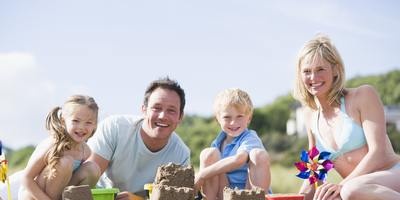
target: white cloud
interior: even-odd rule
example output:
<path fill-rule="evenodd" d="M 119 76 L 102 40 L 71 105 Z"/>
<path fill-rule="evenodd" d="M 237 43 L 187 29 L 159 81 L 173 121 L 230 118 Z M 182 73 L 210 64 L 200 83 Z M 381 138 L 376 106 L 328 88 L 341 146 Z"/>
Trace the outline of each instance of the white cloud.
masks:
<path fill-rule="evenodd" d="M 27 53 L 6 53 L 0 54 L 0 108 L 1 112 L 0 119 L 0 138 L 7 147 L 17 148 L 29 144 L 36 144 L 47 135 L 44 129 L 44 124 L 46 113 L 49 109 L 49 105 L 54 104 L 54 99 L 55 85 L 50 82 L 45 80 L 41 74 L 34 55 Z"/>

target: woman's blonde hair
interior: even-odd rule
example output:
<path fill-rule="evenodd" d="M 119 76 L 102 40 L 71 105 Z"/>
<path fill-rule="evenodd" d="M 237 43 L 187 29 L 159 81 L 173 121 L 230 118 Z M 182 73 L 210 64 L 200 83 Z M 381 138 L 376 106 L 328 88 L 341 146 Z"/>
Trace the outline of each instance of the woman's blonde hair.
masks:
<path fill-rule="evenodd" d="M 48 165 L 49 173 L 46 177 L 54 177 L 56 170 L 56 165 L 59 161 L 64 151 L 70 150 L 73 143 L 73 141 L 66 129 L 65 123 L 62 117 L 62 113 L 69 109 L 70 106 L 79 105 L 85 105 L 95 113 L 96 122 L 97 124 L 98 110 L 98 106 L 93 97 L 82 95 L 74 95 L 69 97 L 67 101 L 64 103 L 63 108 L 59 107 L 53 108 L 48 114 L 46 118 L 46 128 L 50 133 L 54 139 L 54 144 L 49 150 L 46 154 L 45 159 L 46 165 Z M 96 129 L 96 127 L 91 134 L 91 136 L 93 135 Z"/>
<path fill-rule="evenodd" d="M 253 112 L 253 105 L 249 95 L 244 91 L 237 88 L 232 88 L 221 91 L 217 95 L 214 102 L 213 108 L 215 116 L 218 116 L 220 111 L 221 111 L 231 106 L 241 111 L 250 116 L 252 116 Z"/>
<path fill-rule="evenodd" d="M 332 87 L 328 93 L 329 105 L 340 105 L 340 97 L 344 95 L 345 74 L 344 65 L 341 57 L 339 53 L 334 45 L 328 36 L 322 34 L 318 34 L 312 39 L 306 43 L 299 53 L 297 60 L 296 67 L 295 90 L 294 88 L 293 94 L 294 98 L 300 101 L 304 105 L 309 107 L 313 109 L 317 109 L 317 106 L 315 102 L 314 97 L 311 93 L 309 93 L 302 80 L 302 73 L 301 68 L 303 64 L 312 63 L 319 59 L 323 59 L 331 65 L 334 76 Z"/>

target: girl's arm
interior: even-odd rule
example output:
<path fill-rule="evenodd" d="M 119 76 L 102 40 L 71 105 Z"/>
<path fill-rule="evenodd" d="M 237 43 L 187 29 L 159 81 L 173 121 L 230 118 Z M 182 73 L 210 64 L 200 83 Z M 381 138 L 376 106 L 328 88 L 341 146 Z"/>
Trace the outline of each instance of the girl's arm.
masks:
<path fill-rule="evenodd" d="M 36 199 L 47 200 L 51 200 L 49 196 L 41 189 L 35 180 L 36 177 L 42 172 L 45 167 L 45 155 L 46 153 L 49 149 L 51 145 L 52 144 L 50 139 L 46 139 L 46 140 L 39 144 L 34 151 L 29 160 L 27 166 L 24 171 L 24 175 L 22 181 L 22 183 L 25 188 L 29 194 L 31 196 L 35 198 Z"/>
<path fill-rule="evenodd" d="M 384 113 L 383 106 L 379 97 L 375 89 L 370 86 L 365 85 L 355 89 L 355 96 L 354 96 L 356 104 L 352 105 L 358 105 L 358 108 L 360 119 L 361 124 L 364 131 L 368 147 L 368 152 L 363 158 L 353 171 L 345 178 L 341 182 L 342 185 L 347 181 L 355 177 L 373 172 L 377 170 L 382 169 L 387 166 L 387 163 L 393 158 L 389 156 L 393 151 L 391 145 L 386 133 L 386 123 Z"/>

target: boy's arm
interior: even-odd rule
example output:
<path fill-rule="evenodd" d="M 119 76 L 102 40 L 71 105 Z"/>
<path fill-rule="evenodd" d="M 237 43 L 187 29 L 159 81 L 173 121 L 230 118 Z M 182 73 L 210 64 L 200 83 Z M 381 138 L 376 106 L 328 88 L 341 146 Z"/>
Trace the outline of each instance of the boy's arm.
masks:
<path fill-rule="evenodd" d="M 200 179 L 199 181 L 207 179 L 223 173 L 226 173 L 233 170 L 238 168 L 247 162 L 248 158 L 248 153 L 245 151 L 241 151 L 236 154 L 236 155 L 224 158 L 213 164 L 199 171 L 198 178 L 196 179 Z"/>

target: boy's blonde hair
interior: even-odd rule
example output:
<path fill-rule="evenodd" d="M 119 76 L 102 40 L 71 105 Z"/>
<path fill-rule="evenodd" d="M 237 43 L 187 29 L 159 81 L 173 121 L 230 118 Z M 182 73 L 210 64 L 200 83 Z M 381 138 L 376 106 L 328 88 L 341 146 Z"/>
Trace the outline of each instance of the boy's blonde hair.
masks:
<path fill-rule="evenodd" d="M 227 108 L 232 106 L 238 110 L 243 112 L 247 115 L 252 116 L 253 112 L 253 105 L 249 95 L 244 91 L 237 88 L 231 88 L 222 91 L 218 93 L 215 99 L 213 108 L 215 116 L 218 116 L 221 111 L 227 109 Z"/>
<path fill-rule="evenodd" d="M 345 75 L 344 65 L 341 57 L 335 46 L 332 42 L 328 36 L 321 34 L 317 34 L 314 38 L 307 42 L 301 50 L 298 56 L 296 66 L 296 77 L 295 88 L 293 92 L 294 98 L 300 101 L 304 105 L 309 107 L 313 109 L 317 109 L 317 106 L 314 100 L 314 96 L 309 93 L 302 80 L 302 74 L 301 69 L 302 65 L 315 62 L 318 59 L 322 59 L 330 64 L 334 73 L 333 85 L 328 94 L 329 102 L 332 105 L 340 105 L 340 97 L 344 95 Z"/>

